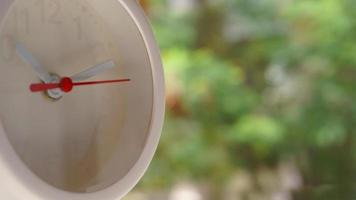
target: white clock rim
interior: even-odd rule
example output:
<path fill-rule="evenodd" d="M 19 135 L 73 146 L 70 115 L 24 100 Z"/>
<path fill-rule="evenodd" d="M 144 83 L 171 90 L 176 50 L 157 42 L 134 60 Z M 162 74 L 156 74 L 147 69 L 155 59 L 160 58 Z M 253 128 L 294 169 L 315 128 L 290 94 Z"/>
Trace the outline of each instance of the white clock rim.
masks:
<path fill-rule="evenodd" d="M 126 195 L 138 182 L 142 177 L 147 169 L 153 157 L 159 142 L 164 121 L 165 105 L 165 92 L 164 73 L 159 50 L 152 30 L 144 12 L 136 0 L 117 0 L 126 10 L 135 22 L 140 31 L 146 46 L 151 64 L 152 70 L 154 93 L 153 109 L 150 129 L 148 133 L 147 141 L 142 153 L 137 161 L 132 168 L 124 177 L 114 184 L 105 189 L 90 193 L 73 193 L 61 190 L 45 182 L 38 177 L 23 163 L 14 150 L 9 141 L 3 128 L 0 125 L 0 193 L 2 198 L 20 200 L 24 198 L 28 200 L 45 200 L 49 199 L 60 200 L 64 199 L 79 200 L 107 200 L 120 199 Z M 6 12 L 15 0 L 0 0 L 0 21 L 2 20 Z"/>

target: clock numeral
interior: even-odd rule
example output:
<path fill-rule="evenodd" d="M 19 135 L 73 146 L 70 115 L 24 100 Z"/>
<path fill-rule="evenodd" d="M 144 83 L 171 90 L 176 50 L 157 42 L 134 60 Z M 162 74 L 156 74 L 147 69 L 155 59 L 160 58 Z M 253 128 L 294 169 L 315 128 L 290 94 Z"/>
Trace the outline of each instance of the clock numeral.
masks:
<path fill-rule="evenodd" d="M 81 11 L 84 13 L 86 13 L 88 10 L 87 6 L 83 5 L 81 5 Z"/>
<path fill-rule="evenodd" d="M 63 22 L 59 19 L 59 15 L 61 11 L 61 3 L 60 5 L 59 1 L 53 1 L 40 0 L 36 1 L 35 5 L 38 5 L 40 10 L 40 16 L 42 23 L 48 23 L 58 25 L 62 23 Z M 49 7 L 53 7 L 53 11 L 52 9 L 49 9 Z M 47 13 L 48 10 L 52 10 Z"/>
<path fill-rule="evenodd" d="M 82 40 L 83 33 L 82 28 L 82 22 L 80 17 L 76 17 L 72 20 L 74 20 L 77 30 L 77 36 L 78 40 Z"/>
<path fill-rule="evenodd" d="M 30 34 L 30 14 L 28 9 L 24 9 L 23 11 L 20 11 L 19 15 L 22 19 L 24 22 L 23 27 L 24 25 L 24 29 L 27 34 Z"/>
<path fill-rule="evenodd" d="M 45 1 L 43 0 L 39 0 L 35 2 L 35 5 L 38 5 L 40 9 L 40 16 L 42 23 L 45 23 L 46 22 L 45 9 Z"/>
<path fill-rule="evenodd" d="M 15 8 L 14 13 L 14 26 L 15 32 L 16 34 L 21 33 L 31 34 L 30 33 L 30 14 L 28 9 L 27 8 L 21 9 Z"/>
<path fill-rule="evenodd" d="M 59 5 L 58 1 L 51 1 L 53 6 L 54 6 L 54 10 L 53 11 L 49 16 L 48 22 L 54 24 L 60 24 L 63 22 L 59 19 L 58 19 L 61 8 L 60 3 Z"/>
<path fill-rule="evenodd" d="M 15 52 L 15 50 L 14 46 L 12 42 L 13 41 L 9 35 L 5 35 L 1 40 L 1 49 L 0 47 L 1 53 L 1 59 L 6 62 L 13 60 Z"/>

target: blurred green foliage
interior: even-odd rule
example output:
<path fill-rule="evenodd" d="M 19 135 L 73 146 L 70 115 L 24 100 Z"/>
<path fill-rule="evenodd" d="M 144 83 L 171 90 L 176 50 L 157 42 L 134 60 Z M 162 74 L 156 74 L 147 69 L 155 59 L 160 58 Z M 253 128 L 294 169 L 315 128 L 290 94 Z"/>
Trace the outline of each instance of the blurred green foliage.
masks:
<path fill-rule="evenodd" d="M 248 0 L 222 0 L 216 1 L 196 0 L 191 9 L 177 9 L 172 0 L 150 0 L 149 13 L 162 50 L 167 82 L 167 116 L 161 142 L 154 161 L 142 184 L 143 187 L 156 188 L 168 187 L 178 181 L 184 179 L 210 183 L 218 188 L 223 186 L 236 170 L 243 169 L 253 172 L 262 166 L 272 168 L 285 159 L 293 159 L 302 175 L 303 187 L 293 195 L 295 199 L 356 199 L 356 91 L 356 0 Z"/>

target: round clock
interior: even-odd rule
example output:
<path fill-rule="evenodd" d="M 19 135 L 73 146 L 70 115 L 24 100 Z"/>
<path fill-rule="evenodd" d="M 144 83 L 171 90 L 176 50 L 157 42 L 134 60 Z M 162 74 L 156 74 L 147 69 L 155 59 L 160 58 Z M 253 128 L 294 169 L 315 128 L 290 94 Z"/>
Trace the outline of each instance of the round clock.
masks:
<path fill-rule="evenodd" d="M 141 8 L 135 0 L 0 0 L 0 195 L 0 199 L 29 200 L 100 200 L 119 199 L 129 192 L 142 176 L 152 158 L 158 143 L 164 118 L 164 80 L 159 51 L 152 32 Z"/>

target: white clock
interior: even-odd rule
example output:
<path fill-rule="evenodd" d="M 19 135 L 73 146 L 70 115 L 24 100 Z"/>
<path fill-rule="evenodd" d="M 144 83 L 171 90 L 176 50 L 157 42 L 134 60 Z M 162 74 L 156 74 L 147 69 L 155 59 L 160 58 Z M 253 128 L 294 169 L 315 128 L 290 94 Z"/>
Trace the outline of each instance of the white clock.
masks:
<path fill-rule="evenodd" d="M 142 10 L 136 0 L 0 0 L 0 199 L 13 200 L 107 200 L 119 199 L 129 192 L 139 180 L 150 163 L 158 143 L 164 118 L 164 77 L 159 52 L 153 34 Z"/>

